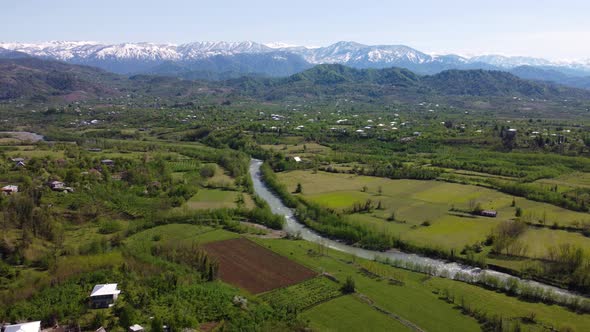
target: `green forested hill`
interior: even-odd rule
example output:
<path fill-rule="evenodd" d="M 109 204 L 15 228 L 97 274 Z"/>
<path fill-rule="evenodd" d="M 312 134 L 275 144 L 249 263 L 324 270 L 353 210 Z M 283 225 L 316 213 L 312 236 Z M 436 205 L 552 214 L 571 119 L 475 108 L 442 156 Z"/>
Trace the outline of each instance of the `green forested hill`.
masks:
<path fill-rule="evenodd" d="M 130 93 L 138 93 L 172 99 L 182 96 L 192 96 L 215 93 L 229 97 L 237 95 L 268 100 L 280 100 L 287 97 L 340 96 L 362 95 L 377 99 L 393 95 L 452 96 L 505 97 L 525 97 L 547 99 L 572 98 L 590 100 L 590 91 L 531 81 L 521 79 L 509 73 L 498 71 L 470 70 L 449 70 L 430 76 L 420 76 L 406 69 L 397 68 L 377 69 L 356 69 L 337 64 L 320 65 L 288 77 L 282 78 L 244 77 L 218 82 L 192 81 L 168 77 L 144 75 L 134 76 L 130 78 L 110 73 L 94 68 L 32 58 L 20 58 L 18 59 L 0 59 L 0 100 L 24 98 L 42 100 L 51 97 L 62 97 L 90 99 L 109 97 Z"/>

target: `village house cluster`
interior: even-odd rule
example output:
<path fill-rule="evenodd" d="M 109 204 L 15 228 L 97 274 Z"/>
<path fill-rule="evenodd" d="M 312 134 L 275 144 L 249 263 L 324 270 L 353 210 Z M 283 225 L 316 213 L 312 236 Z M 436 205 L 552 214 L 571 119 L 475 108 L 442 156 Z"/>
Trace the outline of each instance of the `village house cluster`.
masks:
<path fill-rule="evenodd" d="M 93 309 L 101 309 L 113 307 L 122 291 L 118 289 L 118 284 L 114 283 L 110 283 L 108 284 L 98 284 L 94 286 L 89 296 L 89 307 Z M 79 328 L 69 328 L 57 325 L 46 329 L 42 329 L 41 321 L 33 321 L 29 322 L 24 322 L 13 324 L 7 324 L 0 327 L 0 332 L 58 332 L 79 331 Z M 128 332 L 142 332 L 145 330 L 141 325 L 135 324 L 128 327 Z M 106 332 L 105 327 L 101 327 L 96 330 L 96 332 Z"/>

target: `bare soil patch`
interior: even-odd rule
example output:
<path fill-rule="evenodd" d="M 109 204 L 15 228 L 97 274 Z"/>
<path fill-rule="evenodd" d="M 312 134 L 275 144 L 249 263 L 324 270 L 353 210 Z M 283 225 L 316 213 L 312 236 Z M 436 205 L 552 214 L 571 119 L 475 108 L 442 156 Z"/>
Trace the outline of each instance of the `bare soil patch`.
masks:
<path fill-rule="evenodd" d="M 314 271 L 304 266 L 294 262 L 263 247 L 245 238 L 239 238 L 209 243 L 204 246 L 205 250 L 219 261 L 219 276 L 221 280 L 244 289 L 254 294 L 266 292 L 278 288 L 295 284 L 311 278 L 317 275 Z"/>

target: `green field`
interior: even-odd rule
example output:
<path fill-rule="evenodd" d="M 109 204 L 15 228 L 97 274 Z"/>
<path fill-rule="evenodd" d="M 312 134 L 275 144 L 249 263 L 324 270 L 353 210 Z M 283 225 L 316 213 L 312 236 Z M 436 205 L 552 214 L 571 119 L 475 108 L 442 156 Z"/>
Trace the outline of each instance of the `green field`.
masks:
<path fill-rule="evenodd" d="M 535 182 L 550 185 L 554 185 L 572 187 L 579 187 L 590 188 L 590 173 L 580 172 L 572 172 L 574 173 L 565 174 L 555 178 L 549 179 L 544 179 L 538 180 Z"/>
<path fill-rule="evenodd" d="M 42 158 L 49 157 L 53 158 L 58 159 L 64 158 L 64 151 L 42 150 L 33 149 L 31 150 L 26 150 L 12 151 L 5 153 L 10 157 L 19 157 L 27 159 L 28 158 Z"/>
<path fill-rule="evenodd" d="M 261 145 L 261 148 L 272 151 L 281 152 L 291 157 L 298 156 L 302 158 L 312 158 L 318 155 L 327 154 L 332 151 L 329 147 L 318 144 L 317 143 L 305 142 L 302 141 L 295 144 L 288 144 L 266 145 Z"/>
<path fill-rule="evenodd" d="M 202 188 L 180 207 L 176 209 L 186 209 L 191 210 L 208 209 L 231 208 L 237 207 L 236 201 L 239 193 L 235 191 Z M 251 198 L 248 194 L 244 194 L 245 206 L 250 208 L 254 205 Z"/>
<path fill-rule="evenodd" d="M 412 331 L 412 330 L 393 319 L 384 315 L 368 306 L 352 296 L 348 295 L 319 305 L 305 312 L 302 316 L 310 321 L 312 327 L 322 331 Z"/>
<path fill-rule="evenodd" d="M 276 174 L 291 192 L 299 182 L 303 189 L 303 197 L 327 207 L 342 210 L 349 208 L 356 202 L 362 203 L 369 199 L 375 203 L 381 202 L 383 210 L 374 210 L 370 213 L 357 213 L 345 216 L 348 222 L 368 224 L 381 232 L 388 233 L 419 245 L 426 245 L 448 250 L 453 249 L 460 251 L 464 246 L 483 241 L 501 221 L 513 219 L 515 215 L 515 208 L 511 206 L 513 197 L 497 191 L 477 186 L 451 183 L 439 181 L 395 180 L 373 177 L 305 171 L 290 171 Z M 590 221 L 590 215 L 561 208 L 550 204 L 537 202 L 521 198 L 515 198 L 516 204 L 524 210 L 522 220 L 535 223 L 544 218 L 547 225 L 579 225 Z M 525 234 L 523 239 L 529 244 L 528 255 L 533 258 L 542 258 L 546 253 L 545 246 L 551 244 L 576 243 L 590 251 L 590 240 L 578 233 L 556 232 L 531 228 Z M 485 209 L 493 209 L 498 211 L 498 218 L 489 218 L 448 211 L 452 208 L 463 210 L 472 209 L 474 204 L 480 204 Z M 396 221 L 387 221 L 393 212 Z M 427 221 L 431 226 L 422 225 Z M 365 186 L 367 192 L 361 192 Z"/>
<path fill-rule="evenodd" d="M 528 256 L 539 258 L 545 258 L 549 247 L 559 247 L 565 244 L 569 244 L 581 247 L 590 255 L 590 244 L 589 246 L 590 239 L 580 233 L 563 231 L 563 230 L 542 229 L 530 228 L 519 238 L 529 246 Z"/>
<path fill-rule="evenodd" d="M 190 243 L 195 242 L 200 244 L 204 244 L 209 242 L 218 241 L 234 238 L 240 235 L 223 230 L 207 226 L 201 226 L 186 224 L 170 224 L 155 227 L 135 234 L 126 240 L 126 245 L 131 249 L 139 249 L 140 247 L 151 246 L 156 239 L 159 242 L 181 243 L 185 242 Z"/>
<path fill-rule="evenodd" d="M 298 310 L 304 310 L 317 304 L 324 302 L 341 295 L 339 288 L 339 284 L 325 277 L 322 276 L 313 278 L 295 285 L 271 291 L 261 295 L 262 299 L 274 306 L 282 308 L 294 308 Z"/>
<path fill-rule="evenodd" d="M 562 307 L 522 301 L 516 298 L 468 284 L 438 277 L 429 277 L 422 274 L 407 271 L 357 258 L 353 259 L 350 255 L 327 249 L 327 255 L 317 255 L 318 250 L 326 251 L 316 244 L 304 241 L 253 239 L 257 242 L 276 252 L 286 256 L 317 271 L 327 272 L 342 280 L 351 275 L 355 281 L 357 291 L 369 297 L 376 305 L 405 319 L 428 331 L 476 331 L 481 329 L 474 319 L 463 314 L 453 305 L 447 303 L 439 298 L 444 290 L 450 291 L 455 296 L 455 304 L 459 304 L 462 297 L 472 306 L 490 314 L 499 314 L 508 321 L 519 321 L 531 312 L 535 312 L 538 323 L 556 327 L 571 326 L 576 331 L 583 331 L 590 322 L 590 315 L 579 315 Z M 305 317 L 311 320 L 311 325 L 320 327 L 330 314 L 341 315 L 339 307 L 331 303 L 344 299 L 341 297 L 312 308 L 304 313 Z M 356 315 L 349 316 L 342 315 L 340 321 L 332 324 L 344 327 L 355 321 Z M 525 331 L 544 331 L 543 327 L 537 324 L 521 325 Z M 360 267 L 368 268 L 383 277 L 382 280 L 361 272 Z M 362 304 L 359 310 L 363 316 L 374 309 Z M 389 283 L 386 279 L 392 277 L 402 282 L 403 286 Z M 319 309 L 321 313 L 313 314 Z"/>
<path fill-rule="evenodd" d="M 339 191 L 337 192 L 323 194 L 309 195 L 307 197 L 312 200 L 327 207 L 339 209 L 347 208 L 353 205 L 355 202 L 364 201 L 371 196 L 358 191 Z"/>

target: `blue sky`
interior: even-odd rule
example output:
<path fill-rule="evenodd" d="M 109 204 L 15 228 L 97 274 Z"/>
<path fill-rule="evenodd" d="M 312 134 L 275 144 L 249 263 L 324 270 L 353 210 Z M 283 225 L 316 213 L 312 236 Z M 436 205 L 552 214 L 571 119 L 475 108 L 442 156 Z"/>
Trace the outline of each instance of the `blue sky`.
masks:
<path fill-rule="evenodd" d="M 261 42 L 278 41 L 301 45 L 321 46 L 342 40 L 350 40 L 370 44 L 404 44 L 427 52 L 472 54 L 493 53 L 512 55 L 538 56 L 554 59 L 577 59 L 590 58 L 590 1 L 578 0 L 549 1 L 543 0 L 506 0 L 386 1 L 373 0 L 351 1 L 292 0 L 256 1 L 217 0 L 209 1 L 171 0 L 161 1 L 139 0 L 24 0 L 12 1 L 4 0 L 0 14 L 0 41 L 36 42 L 50 40 L 89 40 L 105 42 L 145 41 L 180 43 L 194 41 L 212 41 L 219 40 L 234 41 L 249 40 Z"/>

